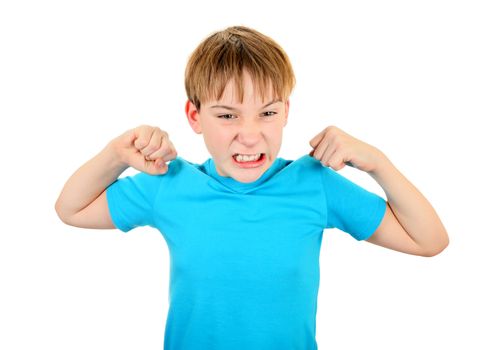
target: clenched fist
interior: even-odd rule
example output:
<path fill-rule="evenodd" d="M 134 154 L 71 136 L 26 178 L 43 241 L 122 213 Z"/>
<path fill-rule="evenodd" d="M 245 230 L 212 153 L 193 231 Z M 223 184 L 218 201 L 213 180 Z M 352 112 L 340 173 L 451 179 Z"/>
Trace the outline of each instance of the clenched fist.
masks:
<path fill-rule="evenodd" d="M 369 173 L 374 171 L 378 166 L 384 157 L 382 152 L 377 148 L 362 141 L 352 136 L 335 126 L 329 126 L 319 133 L 310 141 L 310 145 L 313 149 L 310 153 L 310 155 L 321 162 L 325 166 L 330 166 L 336 171 L 340 170 L 346 165 L 348 165 Z"/>
<path fill-rule="evenodd" d="M 152 175 L 165 174 L 168 170 L 167 162 L 176 158 L 177 154 L 176 150 L 169 138 L 167 133 L 159 128 L 146 125 L 143 125 L 127 131 L 123 134 L 110 142 L 110 145 L 121 162 L 138 170 Z"/>

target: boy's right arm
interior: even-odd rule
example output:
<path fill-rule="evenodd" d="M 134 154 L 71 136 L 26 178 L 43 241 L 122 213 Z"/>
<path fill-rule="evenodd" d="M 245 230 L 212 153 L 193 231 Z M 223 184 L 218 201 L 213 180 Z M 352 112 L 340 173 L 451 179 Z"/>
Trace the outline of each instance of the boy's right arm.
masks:
<path fill-rule="evenodd" d="M 115 228 L 110 216 L 106 196 L 106 188 L 118 179 L 120 174 L 130 166 L 140 171 L 153 175 L 164 174 L 168 169 L 166 162 L 176 158 L 177 153 L 166 132 L 159 129 L 145 125 L 130 130 L 113 140 L 98 154 L 83 165 L 71 176 L 64 186 L 55 205 L 55 209 L 60 219 L 66 224 L 83 228 L 106 229 Z"/>

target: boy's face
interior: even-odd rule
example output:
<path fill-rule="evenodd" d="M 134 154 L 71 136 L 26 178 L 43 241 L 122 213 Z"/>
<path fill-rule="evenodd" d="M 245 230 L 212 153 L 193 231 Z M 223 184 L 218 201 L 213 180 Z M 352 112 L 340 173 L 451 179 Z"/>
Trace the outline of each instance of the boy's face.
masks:
<path fill-rule="evenodd" d="M 266 100 L 261 100 L 254 88 L 250 75 L 245 70 L 243 78 L 244 90 L 243 103 L 237 103 L 235 91 L 232 80 L 228 83 L 220 100 L 214 101 L 202 102 L 200 113 L 189 100 L 186 104 L 186 112 L 190 125 L 196 133 L 203 135 L 206 146 L 214 161 L 218 174 L 225 177 L 230 177 L 240 182 L 247 183 L 255 181 L 272 165 L 277 156 L 281 146 L 283 129 L 287 122 L 289 107 L 289 101 L 284 102 L 273 99 L 272 94 L 267 94 Z"/>

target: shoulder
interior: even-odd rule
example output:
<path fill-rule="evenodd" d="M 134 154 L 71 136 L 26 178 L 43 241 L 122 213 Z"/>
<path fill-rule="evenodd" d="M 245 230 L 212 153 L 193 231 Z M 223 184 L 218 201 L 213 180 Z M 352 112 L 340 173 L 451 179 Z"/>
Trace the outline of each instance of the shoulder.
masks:
<path fill-rule="evenodd" d="M 276 177 L 283 181 L 286 187 L 291 187 L 295 186 L 299 188 L 304 188 L 308 190 L 315 188 L 316 186 L 320 188 L 322 184 L 321 172 L 323 167 L 319 161 L 308 155 L 306 155 L 294 160 L 288 160 L 279 158 L 281 168 L 276 175 Z"/>
<path fill-rule="evenodd" d="M 174 177 L 186 173 L 204 172 L 203 170 L 205 166 L 206 162 L 202 164 L 198 164 L 187 160 L 181 157 L 178 157 L 168 163 L 168 172 L 160 176 L 167 177 Z"/>
<path fill-rule="evenodd" d="M 319 173 L 323 167 L 319 161 L 309 155 L 305 155 L 295 160 L 280 159 L 283 164 L 283 168 L 288 170 L 295 171 L 303 171 L 307 173 Z"/>
<path fill-rule="evenodd" d="M 325 169 L 319 161 L 309 155 L 305 155 L 289 163 L 286 168 L 288 172 L 292 173 L 292 177 L 296 177 L 302 182 L 308 183 L 309 182 L 315 185 L 320 185 L 322 182 L 322 173 Z"/>
<path fill-rule="evenodd" d="M 301 174 L 307 181 L 308 179 L 322 186 L 328 194 L 333 193 L 334 195 L 339 194 L 345 195 L 351 191 L 356 192 L 364 192 L 365 189 L 351 181 L 351 180 L 341 174 L 337 171 L 329 167 L 323 165 L 320 161 L 309 155 L 305 155 L 295 161 L 291 164 L 294 168 L 296 173 Z"/>
<path fill-rule="evenodd" d="M 199 166 L 178 157 L 168 163 L 168 171 L 164 174 L 150 174 L 132 169 L 128 175 L 121 177 L 115 182 L 113 183 L 111 187 L 121 186 L 122 188 L 127 187 L 132 187 L 137 189 L 146 190 L 144 189 L 156 190 L 164 182 L 174 181 L 175 178 L 181 177 L 183 173 L 194 171 Z"/>

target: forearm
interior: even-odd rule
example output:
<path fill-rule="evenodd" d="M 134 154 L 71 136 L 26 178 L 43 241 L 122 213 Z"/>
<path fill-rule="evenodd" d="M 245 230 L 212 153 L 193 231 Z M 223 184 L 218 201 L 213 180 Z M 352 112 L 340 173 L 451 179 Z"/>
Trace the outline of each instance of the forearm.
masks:
<path fill-rule="evenodd" d="M 440 219 L 431 205 L 418 189 L 402 174 L 384 154 L 381 154 L 380 159 L 375 169 L 369 173 L 385 191 L 390 207 L 398 220 L 405 230 L 418 245 L 428 251 L 436 251 L 444 249 L 447 245 L 449 240 L 447 233 Z"/>
<path fill-rule="evenodd" d="M 55 205 L 55 209 L 61 218 L 67 218 L 79 212 L 95 200 L 109 185 L 113 183 L 128 166 L 120 160 L 110 142 L 102 151 L 83 165 L 68 179 L 63 188 Z"/>

